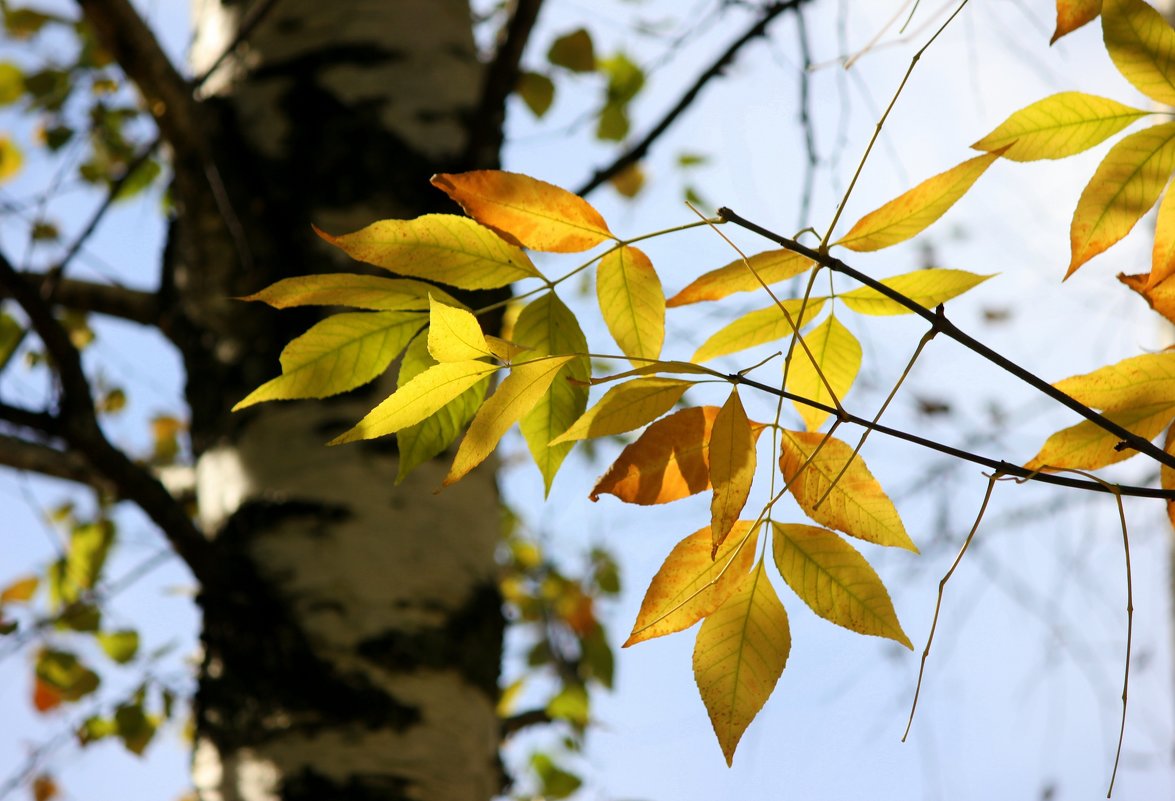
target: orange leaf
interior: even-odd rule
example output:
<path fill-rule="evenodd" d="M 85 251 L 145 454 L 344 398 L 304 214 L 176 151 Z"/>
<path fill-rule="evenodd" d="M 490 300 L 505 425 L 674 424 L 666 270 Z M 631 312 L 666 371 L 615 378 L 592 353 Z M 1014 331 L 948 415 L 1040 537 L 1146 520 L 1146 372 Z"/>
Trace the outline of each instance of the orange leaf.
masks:
<path fill-rule="evenodd" d="M 11 583 L 0 592 L 0 605 L 7 603 L 24 603 L 31 600 L 39 584 L 39 577 L 31 575 L 16 580 Z"/>
<path fill-rule="evenodd" d="M 1175 123 L 1159 124 L 1122 138 L 1110 149 L 1082 193 L 1073 217 L 1070 234 L 1072 256 L 1065 278 L 1086 262 L 1122 239 L 1154 204 L 1175 167 Z"/>
<path fill-rule="evenodd" d="M 630 636 L 622 646 L 626 647 L 650 639 L 686 629 L 721 606 L 741 579 L 748 573 L 755 557 L 758 529 L 750 531 L 751 521 L 738 521 L 717 553 L 713 551 L 711 529 L 707 526 L 682 539 L 671 551 L 649 585 Z"/>
<path fill-rule="evenodd" d="M 1175 489 L 1175 470 L 1164 465 L 1160 472 L 1160 482 L 1163 489 L 1170 491 Z M 1164 444 L 1165 451 L 1169 454 L 1175 454 L 1175 423 L 1167 431 Z M 1175 529 L 1175 501 L 1168 500 L 1166 504 L 1169 522 Z"/>
<path fill-rule="evenodd" d="M 45 713 L 61 705 L 65 699 L 63 693 L 56 688 L 39 678 L 35 678 L 33 692 L 33 705 L 38 712 Z"/>
<path fill-rule="evenodd" d="M 591 491 L 590 500 L 597 501 L 600 494 L 612 494 L 624 502 L 646 505 L 668 503 L 709 489 L 708 443 L 719 407 L 705 406 L 687 408 L 651 424 L 636 441 L 627 446 Z"/>
<path fill-rule="evenodd" d="M 1118 280 L 1140 294 L 1154 310 L 1166 318 L 1169 322 L 1175 323 L 1175 280 L 1166 280 L 1152 287 L 1148 285 L 1149 274 L 1128 275 L 1119 273 Z"/>
<path fill-rule="evenodd" d="M 562 188 L 521 174 L 492 170 L 484 170 L 453 174 L 437 174 L 430 181 L 461 206 L 469 216 L 493 230 L 508 241 L 534 250 L 554 252 L 580 252 L 591 248 L 613 237 L 602 216 L 584 199 Z"/>
<path fill-rule="evenodd" d="M 1062 37 L 1083 26 L 1097 17 L 1101 11 L 1102 0 L 1056 0 L 1056 27 L 1049 44 L 1054 43 Z"/>
<path fill-rule="evenodd" d="M 722 267 L 704 274 L 689 284 L 666 303 L 670 308 L 704 301 L 718 300 L 734 293 L 758 290 L 765 284 L 769 285 L 803 273 L 814 264 L 810 259 L 791 251 L 781 249 L 760 253 L 749 257 L 746 261 L 739 259 Z"/>
<path fill-rule="evenodd" d="M 712 551 L 716 553 L 740 515 L 749 495 L 756 467 L 755 435 L 746 414 L 736 388 L 733 388 L 728 399 L 715 418 L 709 445 L 710 480 L 714 490 L 711 506 L 711 528 L 713 540 Z"/>

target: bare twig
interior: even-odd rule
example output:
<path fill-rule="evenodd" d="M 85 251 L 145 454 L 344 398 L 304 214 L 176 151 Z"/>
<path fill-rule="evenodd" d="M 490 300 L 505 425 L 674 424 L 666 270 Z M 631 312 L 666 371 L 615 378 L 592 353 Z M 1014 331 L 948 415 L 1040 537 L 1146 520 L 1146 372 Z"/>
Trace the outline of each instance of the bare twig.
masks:
<path fill-rule="evenodd" d="M 16 437 L 0 434 L 0 465 L 11 468 L 86 485 L 108 493 L 116 491 L 112 483 L 94 470 L 81 455 L 73 451 L 61 450 L 42 444 Z"/>
<path fill-rule="evenodd" d="M 58 273 L 51 271 L 46 273 L 20 272 L 20 276 L 44 298 L 48 294 L 45 285 L 55 282 L 55 289 L 48 301 L 53 305 L 85 312 L 91 312 L 147 325 L 158 325 L 160 311 L 158 299 L 154 293 L 135 290 L 116 285 L 60 278 Z M 6 297 L 8 293 L 0 286 L 0 297 Z"/>

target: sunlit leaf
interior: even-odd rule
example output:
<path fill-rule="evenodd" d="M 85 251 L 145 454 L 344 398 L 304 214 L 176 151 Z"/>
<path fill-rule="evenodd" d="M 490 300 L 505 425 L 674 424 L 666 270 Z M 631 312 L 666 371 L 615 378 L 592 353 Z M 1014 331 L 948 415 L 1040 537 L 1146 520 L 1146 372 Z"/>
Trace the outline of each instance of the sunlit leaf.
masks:
<path fill-rule="evenodd" d="M 555 86 L 552 80 L 545 75 L 524 70 L 519 76 L 515 91 L 536 118 L 542 118 L 550 108 L 553 103 L 555 91 Z"/>
<path fill-rule="evenodd" d="M 500 368 L 482 361 L 468 361 L 438 364 L 415 376 L 378 405 L 352 428 L 329 443 L 334 445 L 387 435 L 420 422 L 436 412 L 464 392 Z"/>
<path fill-rule="evenodd" d="M 96 638 L 99 645 L 106 654 L 114 661 L 120 664 L 124 664 L 130 662 L 138 652 L 139 644 L 139 634 L 133 630 L 119 630 L 121 631 L 105 632 L 99 633 Z"/>
<path fill-rule="evenodd" d="M 491 170 L 483 170 L 456 174 L 440 174 L 433 176 L 432 183 L 451 197 L 474 219 L 497 232 L 508 241 L 534 250 L 557 252 L 580 252 L 613 238 L 603 218 L 587 201 L 564 189 L 522 174 Z"/>
<path fill-rule="evenodd" d="M 1118 411 L 1175 402 L 1175 351 L 1162 351 L 1128 358 L 1086 374 L 1071 377 L 1055 383 L 1055 387 L 1085 405 L 1106 411 Z"/>
<path fill-rule="evenodd" d="M 917 548 L 909 537 L 896 509 L 868 469 L 862 457 L 856 456 L 840 480 L 833 484 L 852 454 L 852 448 L 841 440 L 817 433 L 783 430 L 780 439 L 781 451 L 780 468 L 793 496 L 803 511 L 817 523 L 860 539 L 881 545 L 900 547 L 917 552 Z M 800 469 L 815 452 L 815 456 L 800 474 Z"/>
<path fill-rule="evenodd" d="M 734 293 L 761 290 L 763 284 L 769 285 L 802 274 L 814 264 L 810 259 L 788 250 L 780 249 L 756 254 L 748 258 L 746 263 L 740 259 L 700 276 L 667 301 L 668 306 L 673 307 L 705 301 L 718 300 Z"/>
<path fill-rule="evenodd" d="M 936 306 L 962 294 L 993 276 L 976 274 L 961 270 L 934 268 L 921 270 L 881 279 L 880 283 L 904 295 L 929 310 L 934 310 Z M 859 313 L 874 315 L 896 315 L 913 313 L 909 308 L 887 297 L 875 289 L 864 286 L 838 296 L 848 308 Z"/>
<path fill-rule="evenodd" d="M 1163 464 L 1160 468 L 1160 486 L 1167 491 L 1175 490 L 1175 470 Z M 1169 454 L 1175 454 L 1175 424 L 1165 433 L 1164 444 L 1164 451 Z M 1175 528 L 1175 500 L 1167 500 L 1166 506 L 1169 523 Z"/>
<path fill-rule="evenodd" d="M 633 247 L 623 246 L 604 255 L 598 267 L 596 284 L 598 301 L 603 319 L 613 337 L 623 352 L 639 366 L 641 360 L 659 358 L 665 334 L 665 300 L 660 281 L 648 257 L 641 251 Z"/>
<path fill-rule="evenodd" d="M 861 365 L 862 350 L 857 338 L 831 314 L 823 323 L 803 336 L 808 349 L 797 347 L 793 350 L 791 364 L 787 374 L 786 389 L 799 396 L 830 406 L 836 405 L 826 386 L 826 381 L 832 388 L 837 400 L 842 400 L 853 384 Z M 796 401 L 792 401 L 809 431 L 818 429 L 828 416 L 827 412 Z"/>
<path fill-rule="evenodd" d="M 1119 274 L 1117 279 L 1141 295 L 1154 310 L 1164 317 L 1170 322 L 1175 323 L 1175 280 L 1169 278 L 1152 287 L 1148 286 L 1149 274 L 1128 275 L 1124 274 Z"/>
<path fill-rule="evenodd" d="M 34 671 L 37 679 L 57 692 L 60 701 L 77 701 L 95 691 L 101 683 L 98 675 L 81 663 L 76 655 L 66 651 L 46 649 L 39 652 L 35 660 Z"/>
<path fill-rule="evenodd" d="M 447 304 L 431 297 L 428 336 L 428 347 L 430 355 L 439 362 L 455 362 L 473 360 L 492 355 L 478 320 L 471 312 Z"/>
<path fill-rule="evenodd" d="M 0 605 L 12 603 L 26 603 L 32 599 L 39 585 L 39 578 L 33 574 L 11 581 L 0 593 Z"/>
<path fill-rule="evenodd" d="M 715 418 L 709 444 L 710 481 L 714 491 L 711 506 L 711 518 L 712 548 L 715 553 L 727 537 L 742 511 L 748 499 L 756 467 L 756 435 L 747 416 L 736 388 L 732 388 L 731 394 Z"/>
<path fill-rule="evenodd" d="M 422 314 L 410 312 L 356 312 L 337 314 L 324 319 L 285 346 L 280 357 L 282 375 L 263 384 L 235 405 L 233 412 L 264 401 L 328 397 L 362 386 L 382 374 L 426 322 Z"/>
<path fill-rule="evenodd" d="M 1062 37 L 1081 27 L 1096 18 L 1101 12 L 1102 0 L 1056 0 L 1056 25 L 1055 30 L 1050 40 L 1051 45 Z"/>
<path fill-rule="evenodd" d="M 1137 451 L 1130 447 L 1119 448 L 1121 438 L 1090 421 L 1084 421 L 1053 434 L 1046 440 L 1039 453 L 1024 466 L 1030 470 L 1044 470 L 1050 468 L 1093 470 L 1122 461 L 1136 455 Z M 1169 402 L 1106 413 L 1107 418 L 1146 440 L 1151 441 L 1164 430 L 1175 416 L 1175 396 Z"/>
<path fill-rule="evenodd" d="M 668 503 L 709 489 L 708 443 L 718 407 L 704 406 L 681 410 L 650 425 L 637 440 L 626 447 L 591 491 L 590 499 L 596 502 L 601 494 L 612 494 L 624 502 L 645 505 Z"/>
<path fill-rule="evenodd" d="M 873 251 L 894 245 L 912 238 L 936 221 L 962 197 L 995 160 L 999 158 L 999 153 L 991 153 L 973 158 L 927 180 L 863 217 L 836 243 L 855 251 Z"/>
<path fill-rule="evenodd" d="M 423 281 L 344 273 L 292 277 L 281 280 L 258 292 L 240 299 L 250 301 L 259 301 L 279 309 L 306 306 L 347 306 L 378 311 L 428 311 L 430 294 L 449 305 L 460 306 L 459 302 L 439 288 Z"/>
<path fill-rule="evenodd" d="M 791 316 L 791 323 L 779 307 L 774 305 L 745 314 L 728 324 L 708 338 L 691 357 L 692 362 L 703 362 L 718 357 L 789 337 L 793 334 L 793 323 L 802 328 L 811 322 L 823 308 L 825 298 L 809 298 L 805 306 L 802 299 L 782 300 L 783 309 Z M 800 316 L 801 308 L 805 311 L 801 322 Z"/>
<path fill-rule="evenodd" d="M 861 554 L 839 536 L 826 529 L 805 525 L 773 523 L 773 550 L 774 560 L 783 578 L 796 594 L 819 616 L 855 632 L 889 638 L 911 649 L 912 644 L 902 629 L 895 612 L 889 594 L 880 578 Z"/>
<path fill-rule="evenodd" d="M 1158 10 L 1142 0 L 1102 0 L 1102 21 L 1103 39 L 1108 53 L 1121 74 L 1142 93 L 1165 106 L 1175 105 L 1175 31 Z"/>
<path fill-rule="evenodd" d="M 731 532 L 715 553 L 710 526 L 706 526 L 683 539 L 669 553 L 647 589 L 631 634 L 622 647 L 689 628 L 721 606 L 750 569 L 755 557 L 759 529 L 751 529 L 752 521 L 736 521 Z"/>
<path fill-rule="evenodd" d="M 596 61 L 592 39 L 587 30 L 581 28 L 557 38 L 548 50 L 547 59 L 553 65 L 565 68 L 573 72 L 581 73 L 594 71 L 596 65 Z"/>
<path fill-rule="evenodd" d="M 752 572 L 744 576 L 726 602 L 706 618 L 699 631 L 693 657 L 695 679 L 728 765 L 732 763 L 734 752 L 744 731 L 767 700 L 784 669 L 791 648 L 791 638 L 787 615 L 760 561 Z"/>
<path fill-rule="evenodd" d="M 1015 112 L 984 138 L 972 145 L 974 149 L 991 152 L 1004 148 L 1003 157 L 1015 161 L 1064 158 L 1084 151 L 1100 143 L 1151 112 L 1130 107 L 1110 99 L 1078 92 L 1063 92 L 1047 97 Z"/>
<path fill-rule="evenodd" d="M 555 356 L 513 365 L 509 374 L 477 412 L 456 453 L 453 464 L 443 483 L 447 487 L 459 480 L 491 454 L 504 434 L 540 401 L 563 366 L 574 357 L 571 356 Z"/>
<path fill-rule="evenodd" d="M 723 373 L 693 363 L 674 360 L 665 360 L 646 363 L 634 368 L 619 373 L 603 376 L 594 377 L 589 381 L 593 386 L 612 382 L 631 377 L 656 375 L 661 373 L 678 374 L 706 375 L 714 377 L 724 377 Z"/>
<path fill-rule="evenodd" d="M 24 74 L 18 65 L 8 61 L 0 63 L 0 106 L 7 106 L 19 100 L 24 92 Z"/>
<path fill-rule="evenodd" d="M 673 407 L 693 382 L 661 377 L 643 377 L 617 385 L 608 390 L 598 403 L 576 420 L 574 424 L 551 442 L 555 444 L 590 438 L 621 434 L 644 425 L 656 419 Z"/>
<path fill-rule="evenodd" d="M 79 589 L 85 590 L 92 589 L 98 582 L 111 547 L 115 539 L 115 529 L 112 522 L 105 520 L 75 525 L 71 531 L 65 559 L 64 578 L 72 590 Z M 77 595 L 71 591 L 62 597 L 68 603 L 76 601 Z"/>
<path fill-rule="evenodd" d="M 586 354 L 571 358 L 556 376 L 548 391 L 520 421 L 520 427 L 530 452 L 544 479 L 545 491 L 549 493 L 554 477 L 575 443 L 566 442 L 552 445 L 551 441 L 566 430 L 586 409 L 589 395 L 590 363 L 586 339 L 574 314 L 552 291 L 535 299 L 522 310 L 515 324 L 512 336 L 517 343 L 529 349 L 525 353 L 527 358 L 564 354 Z"/>
<path fill-rule="evenodd" d="M 1086 262 L 1122 239 L 1154 204 L 1175 167 L 1175 121 L 1148 128 L 1123 138 L 1112 147 L 1081 194 L 1070 229 L 1071 261 L 1066 274 L 1066 278 Z"/>
<path fill-rule="evenodd" d="M 1175 273 L 1175 193 L 1168 188 L 1160 204 L 1155 224 L 1155 233 L 1152 251 L 1151 270 L 1146 287 L 1152 289 Z"/>
<path fill-rule="evenodd" d="M 0 184 L 13 178 L 22 168 L 24 160 L 21 150 L 13 143 L 9 137 L 0 135 Z"/>
<path fill-rule="evenodd" d="M 340 236 L 332 236 L 316 228 L 318 235 L 353 258 L 387 269 L 400 275 L 421 278 L 467 289 L 492 289 L 528 278 L 542 277 L 524 252 L 477 222 L 457 215 L 431 214 L 408 220 L 385 220 L 376 222 L 358 231 Z"/>

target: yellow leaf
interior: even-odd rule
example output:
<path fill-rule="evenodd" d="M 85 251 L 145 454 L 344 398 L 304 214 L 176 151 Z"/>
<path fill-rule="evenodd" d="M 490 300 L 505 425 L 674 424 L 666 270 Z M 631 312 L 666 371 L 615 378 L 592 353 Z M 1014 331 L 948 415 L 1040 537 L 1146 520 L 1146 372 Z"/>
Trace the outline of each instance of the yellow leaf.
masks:
<path fill-rule="evenodd" d="M 459 302 L 435 286 L 422 281 L 407 279 L 394 279 L 365 275 L 343 273 L 337 274 L 302 276 L 284 279 L 256 293 L 240 298 L 247 301 L 259 301 L 279 309 L 306 306 L 347 306 L 378 311 L 426 311 L 429 307 L 429 294 L 450 305 L 460 306 Z"/>
<path fill-rule="evenodd" d="M 856 251 L 873 251 L 894 245 L 912 238 L 936 221 L 958 200 L 963 196 L 994 161 L 1000 156 L 997 152 L 973 158 L 929 179 L 861 218 L 846 235 L 835 243 Z"/>
<path fill-rule="evenodd" d="M 401 482 L 415 467 L 445 451 L 465 429 L 483 401 L 488 390 L 490 379 L 488 374 L 425 419 L 397 431 L 397 483 Z M 401 361 L 396 387 L 403 387 L 412 379 L 438 363 L 428 353 L 427 336 L 417 336 L 407 348 Z"/>
<path fill-rule="evenodd" d="M 859 539 L 886 546 L 900 547 L 917 552 L 917 548 L 907 534 L 897 511 L 859 455 L 854 458 L 849 467 L 833 487 L 833 483 L 852 454 L 852 448 L 841 440 L 816 433 L 783 430 L 781 437 L 780 469 L 795 499 L 803 511 L 816 522 Z M 800 474 L 800 469 L 819 446 L 820 450 Z M 824 497 L 819 507 L 814 506 Z"/>
<path fill-rule="evenodd" d="M 556 252 L 577 252 L 589 249 L 613 237 L 601 215 L 582 198 L 564 189 L 522 174 L 491 170 L 439 175 L 433 176 L 432 183 L 460 205 L 474 219 L 497 232 L 508 241 L 534 250 Z"/>
<path fill-rule="evenodd" d="M 567 362 L 540 401 L 520 420 L 520 427 L 530 452 L 544 479 L 545 491 L 549 492 L 555 475 L 575 443 L 550 444 L 552 439 L 565 431 L 586 409 L 589 395 L 590 361 L 586 355 L 580 355 Z M 526 348 L 528 357 L 565 354 L 587 354 L 588 348 L 586 339 L 575 316 L 554 293 L 550 292 L 534 300 L 522 310 L 514 326 L 513 339 Z"/>
<path fill-rule="evenodd" d="M 691 357 L 692 362 L 703 362 L 718 357 L 791 336 L 793 332 L 792 325 L 778 306 L 772 306 L 745 314 L 722 328 L 706 340 Z M 791 317 L 791 322 L 802 328 L 813 320 L 821 312 L 825 298 L 809 298 L 805 307 L 802 299 L 785 300 L 781 303 Z M 804 311 L 803 321 L 799 316 L 802 307 Z"/>
<path fill-rule="evenodd" d="M 773 555 L 780 574 L 797 595 L 818 615 L 836 624 L 858 633 L 889 638 L 912 650 L 912 644 L 902 629 L 885 586 L 878 575 L 860 553 L 836 534 L 826 529 L 805 525 L 773 523 Z"/>
<path fill-rule="evenodd" d="M 724 374 L 693 363 L 674 360 L 651 362 L 617 374 L 592 378 L 590 382 L 593 386 L 632 377 L 653 375 L 663 373 L 706 375 L 713 377 L 724 377 Z"/>
<path fill-rule="evenodd" d="M 334 445 L 387 435 L 418 423 L 432 415 L 461 394 L 497 370 L 499 366 L 480 361 L 469 361 L 438 364 L 415 376 L 373 409 L 351 429 L 328 443 Z"/>
<path fill-rule="evenodd" d="M 927 309 L 932 310 L 938 305 L 962 294 L 993 276 L 975 274 L 961 270 L 933 268 L 921 270 L 881 279 L 880 283 L 908 297 Z M 880 316 L 914 313 L 905 306 L 887 297 L 871 287 L 861 287 L 838 296 L 848 308 L 859 313 Z"/>
<path fill-rule="evenodd" d="M 1146 283 L 1147 289 L 1152 289 L 1175 273 L 1175 193 L 1168 189 L 1160 204 L 1155 224 L 1155 234 L 1152 252 L 1151 271 Z"/>
<path fill-rule="evenodd" d="M 1152 287 L 1146 286 L 1150 275 L 1146 274 L 1131 275 L 1119 274 L 1116 278 L 1141 295 L 1155 311 L 1163 316 L 1170 322 L 1175 323 L 1175 281 L 1170 278 L 1159 283 Z"/>
<path fill-rule="evenodd" d="M 1094 470 L 1128 459 L 1138 453 L 1132 448 L 1117 449 L 1121 439 L 1090 421 L 1083 422 L 1052 434 L 1046 441 L 1039 452 L 1025 467 L 1030 470 L 1060 469 Z M 1146 440 L 1152 440 L 1165 429 L 1175 415 L 1175 398 L 1169 402 L 1106 413 L 1107 418 Z"/>
<path fill-rule="evenodd" d="M 319 236 L 354 258 L 402 275 L 425 279 L 468 289 L 489 289 L 504 286 L 516 281 L 542 276 L 524 252 L 477 222 L 457 215 L 432 214 L 409 220 L 385 220 L 376 222 L 358 231 L 335 237 L 315 228 Z"/>
<path fill-rule="evenodd" d="M 1061 38 L 1091 21 L 1101 13 L 1102 0 L 1056 0 L 1056 27 L 1049 44 L 1054 43 Z"/>
<path fill-rule="evenodd" d="M 1055 383 L 1055 387 L 1085 405 L 1106 411 L 1117 411 L 1175 402 L 1175 351 L 1163 351 L 1129 358 L 1086 374 L 1071 377 Z"/>
<path fill-rule="evenodd" d="M 574 357 L 559 355 L 513 365 L 508 376 L 484 404 L 475 416 L 459 447 L 452 466 L 442 485 L 447 487 L 459 480 L 488 457 L 508 430 L 536 405 L 549 388 L 561 368 Z"/>
<path fill-rule="evenodd" d="M 596 284 L 598 301 L 603 319 L 614 339 L 625 354 L 638 366 L 646 359 L 658 359 L 665 334 L 665 301 L 660 281 L 648 257 L 641 251 L 633 247 L 623 246 L 604 255 L 598 267 Z"/>
<path fill-rule="evenodd" d="M 1123 138 L 1112 147 L 1083 191 L 1073 217 L 1070 234 L 1072 256 L 1066 278 L 1087 261 L 1122 239 L 1154 204 L 1175 167 L 1175 122 L 1156 125 Z"/>
<path fill-rule="evenodd" d="M 407 312 L 356 312 L 336 314 L 321 321 L 285 346 L 280 357 L 282 375 L 263 384 L 234 406 L 233 412 L 263 401 L 328 397 L 359 387 L 379 376 L 403 350 L 425 322 L 422 314 Z"/>
<path fill-rule="evenodd" d="M 795 394 L 826 405 L 836 406 L 825 384 L 826 379 L 839 399 L 843 399 L 852 385 L 859 370 L 862 357 L 861 347 L 855 336 L 837 320 L 834 315 L 830 315 L 822 324 L 803 337 L 808 349 L 797 347 L 793 350 L 786 388 Z M 828 413 L 796 401 L 792 401 L 809 431 L 818 429 L 827 417 Z M 814 364 L 807 351 L 816 359 Z"/>
<path fill-rule="evenodd" d="M 473 360 L 492 355 L 477 318 L 470 312 L 444 303 L 430 296 L 430 305 L 428 339 L 428 349 L 431 356 L 439 362 L 453 362 Z"/>
<path fill-rule="evenodd" d="M 745 575 L 725 603 L 706 618 L 698 634 L 693 657 L 695 679 L 728 765 L 732 763 L 734 752 L 745 729 L 765 703 L 783 671 L 790 651 L 791 639 L 787 615 L 760 561 L 753 572 Z"/>
<path fill-rule="evenodd" d="M 738 519 L 748 499 L 756 467 L 756 436 L 747 417 L 736 388 L 732 388 L 731 394 L 715 418 L 709 444 L 709 462 L 710 482 L 714 490 L 711 506 L 712 551 L 716 553 Z"/>
<path fill-rule="evenodd" d="M 16 580 L 12 582 L 0 592 L 0 605 L 8 603 L 26 603 L 31 600 L 39 584 L 38 576 L 31 575 Z"/>
<path fill-rule="evenodd" d="M 1150 112 L 1133 108 L 1110 99 L 1078 92 L 1062 92 L 1043 99 L 1015 112 L 984 138 L 972 145 L 974 149 L 990 152 L 1005 148 L 1002 157 L 1016 161 L 1064 158 L 1084 151 L 1100 143 Z"/>
<path fill-rule="evenodd" d="M 668 555 L 649 585 L 632 631 L 623 647 L 688 628 L 720 607 L 750 569 L 755 557 L 758 529 L 751 530 L 751 521 L 738 521 L 717 553 L 713 552 L 711 531 L 708 526 L 700 529 L 679 542 Z"/>
<path fill-rule="evenodd" d="M 20 171 L 23 165 L 23 155 L 20 149 L 6 136 L 0 136 L 0 183 L 10 180 Z"/>
<path fill-rule="evenodd" d="M 1175 31 L 1157 10 L 1142 0 L 1103 0 L 1102 7 L 1103 39 L 1108 53 L 1121 74 L 1142 93 L 1165 106 L 1175 105 Z"/>
<path fill-rule="evenodd" d="M 758 290 L 765 284 L 769 285 L 802 274 L 814 264 L 810 259 L 788 250 L 780 249 L 756 254 L 747 259 L 753 272 L 742 258 L 700 276 L 667 302 L 668 306 L 675 307 L 705 301 L 718 300 L 734 293 Z"/>
<path fill-rule="evenodd" d="M 551 441 L 552 445 L 584 439 L 621 434 L 644 425 L 656 419 L 673 407 L 693 382 L 660 377 L 644 377 L 623 383 L 609 389 L 598 403 L 580 417 L 563 433 Z"/>

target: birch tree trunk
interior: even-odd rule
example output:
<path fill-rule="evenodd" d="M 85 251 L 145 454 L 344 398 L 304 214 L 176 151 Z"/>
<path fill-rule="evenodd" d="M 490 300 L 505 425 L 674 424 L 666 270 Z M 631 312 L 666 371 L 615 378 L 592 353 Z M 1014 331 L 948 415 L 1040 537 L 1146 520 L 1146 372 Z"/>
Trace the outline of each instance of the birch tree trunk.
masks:
<path fill-rule="evenodd" d="M 247 42 L 219 65 L 202 88 L 201 106 L 209 110 L 201 148 L 176 155 L 174 194 L 177 210 L 166 253 L 167 332 L 181 348 L 187 369 L 200 524 L 215 544 L 217 579 L 201 587 L 203 655 L 196 701 L 195 787 L 204 801 L 283 799 L 487 799 L 502 787 L 495 706 L 503 624 L 493 562 L 499 519 L 493 475 L 488 469 L 436 497 L 443 472 L 426 466 L 397 488 L 394 444 L 380 441 L 336 448 L 323 446 L 382 398 L 372 392 L 329 402 L 271 404 L 232 416 L 227 410 L 248 391 L 277 373 L 279 348 L 313 319 L 272 313 L 232 300 L 281 278 L 344 266 L 312 235 L 311 223 L 336 234 L 355 230 L 374 220 L 448 209 L 426 180 L 433 172 L 494 164 L 498 139 L 470 164 L 465 124 L 479 99 L 483 69 L 476 57 L 468 5 L 462 0 L 283 0 L 277 3 L 194 0 L 193 74 L 205 72 L 247 24 Z"/>

